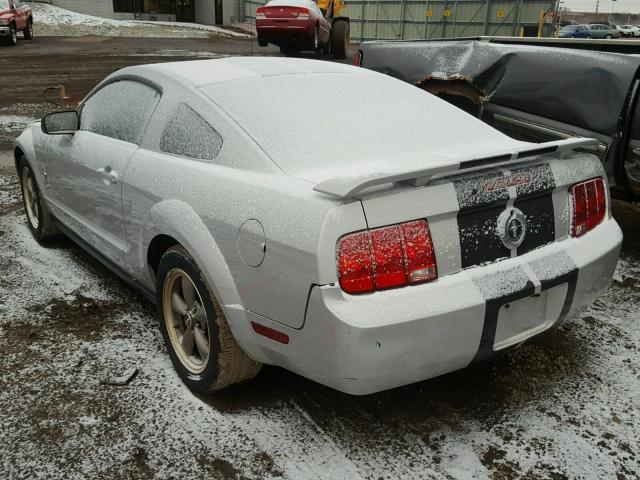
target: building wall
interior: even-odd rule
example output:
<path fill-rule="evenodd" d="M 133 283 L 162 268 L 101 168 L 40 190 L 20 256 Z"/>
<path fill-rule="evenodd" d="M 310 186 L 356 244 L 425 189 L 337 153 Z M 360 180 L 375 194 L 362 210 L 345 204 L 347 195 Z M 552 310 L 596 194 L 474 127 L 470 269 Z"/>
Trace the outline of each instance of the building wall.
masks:
<path fill-rule="evenodd" d="M 113 4 L 112 0 L 52 0 L 51 2 L 53 5 L 73 11 L 85 14 L 108 18 L 120 18 L 113 11 Z"/>
<path fill-rule="evenodd" d="M 215 9 L 214 0 L 195 0 L 195 17 L 197 23 L 209 24 L 211 25 L 215 24 Z M 223 7 L 223 15 L 225 14 L 224 9 L 224 4 Z"/>
<path fill-rule="evenodd" d="M 133 19 L 134 15 L 130 13 L 113 13 L 113 0 L 51 0 L 51 4 L 70 10 L 85 14 L 114 19 Z M 197 23 L 215 25 L 215 5 L 214 0 L 195 0 L 195 17 Z M 239 7 L 241 0 L 223 0 L 223 24 L 228 24 L 236 22 L 238 18 L 242 16 Z M 165 15 L 155 15 L 157 20 L 166 21 L 170 21 L 175 20 L 175 16 Z M 149 19 L 146 15 L 144 19 Z"/>

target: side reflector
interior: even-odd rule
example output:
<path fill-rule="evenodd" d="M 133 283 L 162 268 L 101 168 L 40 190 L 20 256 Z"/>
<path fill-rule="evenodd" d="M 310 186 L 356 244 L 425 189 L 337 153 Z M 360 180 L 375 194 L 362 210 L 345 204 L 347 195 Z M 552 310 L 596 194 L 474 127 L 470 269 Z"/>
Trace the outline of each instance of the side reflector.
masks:
<path fill-rule="evenodd" d="M 278 331 L 266 326 L 257 323 L 252 321 L 251 324 L 254 331 L 258 334 L 278 342 L 284 344 L 289 344 L 289 337 L 284 333 Z"/>

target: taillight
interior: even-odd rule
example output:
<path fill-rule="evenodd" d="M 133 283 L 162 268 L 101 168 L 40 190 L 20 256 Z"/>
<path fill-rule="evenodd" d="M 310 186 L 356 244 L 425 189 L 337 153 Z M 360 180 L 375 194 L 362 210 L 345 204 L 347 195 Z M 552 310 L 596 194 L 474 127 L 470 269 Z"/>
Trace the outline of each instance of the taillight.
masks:
<path fill-rule="evenodd" d="M 341 238 L 338 243 L 338 269 L 340 286 L 345 292 L 353 294 L 398 287 L 437 279 L 437 267 L 433 245 L 427 221 L 419 220 L 406 223 L 350 234 Z"/>
<path fill-rule="evenodd" d="M 360 293 L 370 291 L 374 289 L 374 282 L 373 267 L 371 255 L 371 238 L 369 232 L 362 232 L 343 237 L 340 241 L 338 261 L 341 288 L 350 293 Z"/>
<path fill-rule="evenodd" d="M 256 10 L 256 19 L 264 19 L 266 18 L 265 13 L 265 8 L 263 7 L 258 7 Z"/>
<path fill-rule="evenodd" d="M 605 217 L 606 211 L 606 195 L 603 178 L 597 178 L 576 184 L 571 187 L 572 209 L 572 214 L 571 235 L 575 237 L 580 237 L 601 223 Z"/>
<path fill-rule="evenodd" d="M 353 65 L 356 66 L 362 66 L 362 61 L 363 53 L 360 49 L 359 51 L 357 51 L 353 58 Z"/>

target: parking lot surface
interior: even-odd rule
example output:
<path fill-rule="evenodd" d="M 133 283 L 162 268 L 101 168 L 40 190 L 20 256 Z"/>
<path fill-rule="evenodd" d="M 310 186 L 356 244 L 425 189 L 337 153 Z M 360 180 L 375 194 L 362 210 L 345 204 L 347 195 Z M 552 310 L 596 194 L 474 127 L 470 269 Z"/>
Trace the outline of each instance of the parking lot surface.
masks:
<path fill-rule="evenodd" d="M 494 479 L 639 478 L 640 470 L 640 206 L 615 201 L 613 211 L 625 234 L 622 256 L 609 290 L 589 309 L 560 328 L 519 348 L 449 375 L 375 395 L 356 397 L 344 395 L 278 368 L 265 368 L 255 381 L 218 396 L 196 397 L 181 384 L 166 354 L 153 307 L 64 237 L 48 249 L 37 246 L 26 225 L 9 145 L 26 124 L 52 108 L 41 96 L 47 86 L 65 84 L 68 95 L 79 99 L 110 71 L 132 64 L 232 54 L 251 54 L 251 42 L 243 39 L 135 39 L 79 37 L 42 39 L 10 49 L 0 49 L 0 69 L 3 94 L 0 98 L 0 478 L 122 478 L 309 479 L 490 478 Z M 129 382 L 119 382 L 131 372 L 136 372 Z"/>

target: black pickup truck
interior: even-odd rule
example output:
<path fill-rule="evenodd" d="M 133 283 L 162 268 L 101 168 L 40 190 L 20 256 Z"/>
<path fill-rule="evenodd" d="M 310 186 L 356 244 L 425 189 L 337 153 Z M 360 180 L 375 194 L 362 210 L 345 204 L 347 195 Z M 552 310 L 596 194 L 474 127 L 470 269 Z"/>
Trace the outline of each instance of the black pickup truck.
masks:
<path fill-rule="evenodd" d="M 596 138 L 600 143 L 596 152 L 604 163 L 615 196 L 631 200 L 640 200 L 640 108 L 638 104 L 640 56 L 640 42 L 631 40 L 611 41 L 478 37 L 421 41 L 370 41 L 361 43 L 354 63 L 398 78 L 441 97 L 507 134 L 521 140 L 540 142 L 577 136 Z"/>

